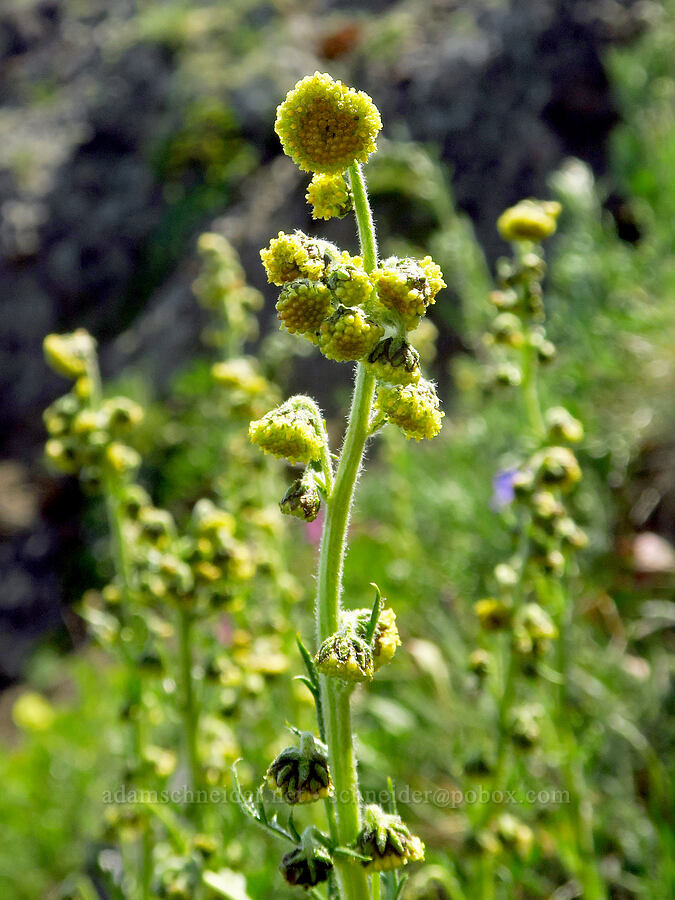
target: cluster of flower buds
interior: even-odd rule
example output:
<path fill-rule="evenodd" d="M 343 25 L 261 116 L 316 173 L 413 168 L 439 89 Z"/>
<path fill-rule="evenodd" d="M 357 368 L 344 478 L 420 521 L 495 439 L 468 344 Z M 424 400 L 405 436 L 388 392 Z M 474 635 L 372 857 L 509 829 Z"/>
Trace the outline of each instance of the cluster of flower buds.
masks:
<path fill-rule="evenodd" d="M 121 481 L 130 481 L 138 470 L 141 460 L 137 452 L 125 443 L 125 439 L 142 420 L 144 414 L 141 406 L 128 398 L 120 396 L 104 400 L 99 399 L 95 383 L 97 379 L 96 346 L 94 339 L 85 331 L 79 330 L 71 334 L 49 334 L 44 341 L 45 359 L 56 372 L 75 381 L 72 390 L 52 403 L 45 412 L 43 417 L 49 437 L 45 450 L 47 459 L 61 471 L 79 476 L 84 489 L 93 492 L 99 491 L 107 475 Z"/>
<path fill-rule="evenodd" d="M 234 592 L 255 575 L 256 565 L 248 545 L 235 537 L 235 520 L 229 513 L 217 507 L 208 498 L 197 501 L 185 533 L 179 534 L 171 514 L 148 503 L 133 511 L 125 504 L 124 495 L 122 501 L 128 515 L 133 514 L 127 524 L 127 539 L 133 548 L 134 588 L 139 600 L 145 603 L 171 603 L 204 613 L 221 608 L 231 600 Z M 136 489 L 129 498 L 135 504 L 138 500 Z"/>
<path fill-rule="evenodd" d="M 218 347 L 226 347 L 233 353 L 235 343 L 239 350 L 244 342 L 257 337 L 258 327 L 256 313 L 263 306 L 263 298 L 261 293 L 247 284 L 245 274 L 235 250 L 223 235 L 208 232 L 200 235 L 197 245 L 197 250 L 201 260 L 200 272 L 193 284 L 193 291 L 199 303 L 205 308 L 220 315 L 223 328 L 213 328 L 204 335 L 208 343 Z"/>
<path fill-rule="evenodd" d="M 496 312 L 488 332 L 484 337 L 484 343 L 495 350 L 495 361 L 488 374 L 487 385 L 520 386 L 522 376 L 520 361 L 524 352 L 536 355 L 540 363 L 548 363 L 555 355 L 555 347 L 547 337 L 543 323 L 544 317 L 542 282 L 546 269 L 540 243 L 555 232 L 557 218 L 561 210 L 560 204 L 554 201 L 542 201 L 526 200 L 505 211 L 497 222 L 501 236 L 514 245 L 513 259 L 499 259 L 497 270 L 498 289 L 491 293 L 490 300 Z M 509 351 L 518 351 L 514 359 Z"/>
<path fill-rule="evenodd" d="M 445 284 L 439 267 L 428 255 L 422 259 L 392 257 L 381 262 L 372 273 L 365 270 L 362 259 L 340 250 L 327 241 L 297 231 L 291 234 L 280 232 L 260 254 L 269 282 L 282 288 L 276 308 L 283 329 L 308 338 L 330 360 L 363 362 L 376 378 L 381 389 L 376 412 L 377 425 L 390 421 L 400 426 L 406 436 L 417 439 L 434 437 L 440 430 L 442 415 L 433 384 L 421 379 L 418 352 L 407 342 L 407 333 L 415 330 Z M 352 207 L 353 197 L 343 174 L 355 163 L 365 162 L 375 148 L 375 139 L 381 127 L 380 116 L 371 99 L 324 74 L 315 73 L 299 82 L 278 108 L 275 128 L 285 151 L 302 170 L 314 173 L 306 195 L 316 218 L 342 217 Z"/>
<path fill-rule="evenodd" d="M 385 606 L 378 593 L 378 600 L 374 611 L 366 608 L 342 611 L 339 631 L 324 640 L 316 654 L 315 661 L 318 671 L 325 675 L 334 676 L 346 682 L 358 683 L 372 680 L 376 671 L 391 660 L 401 642 L 395 621 L 396 617 L 392 609 Z"/>
<path fill-rule="evenodd" d="M 536 673 L 536 661 L 544 655 L 557 635 L 557 629 L 549 614 L 540 604 L 535 593 L 538 574 L 561 575 L 571 552 L 586 546 L 587 536 L 570 515 L 565 504 L 566 495 L 576 486 L 581 477 L 581 470 L 575 455 L 569 447 L 553 443 L 538 449 L 519 469 L 509 472 L 509 485 L 515 504 L 522 512 L 528 540 L 528 553 L 521 574 L 509 563 L 502 563 L 495 568 L 494 577 L 497 589 L 495 595 L 481 599 L 473 607 L 483 629 L 487 631 L 510 630 L 514 651 L 522 658 L 524 670 L 530 674 Z M 563 408 L 557 407 L 546 412 L 547 441 L 579 441 L 583 435 L 582 424 Z M 470 662 L 470 668 L 478 675 L 482 669 L 487 670 L 486 662 Z M 517 589 L 527 600 L 520 605 L 514 604 L 514 593 Z"/>
<path fill-rule="evenodd" d="M 380 806 L 371 803 L 364 811 L 364 823 L 354 843 L 354 849 L 367 859 L 361 863 L 368 872 L 377 872 L 404 867 L 410 862 L 424 861 L 424 845 L 420 838 L 412 834 L 407 826 L 398 815 L 386 813 Z"/>
<path fill-rule="evenodd" d="M 443 414 L 433 384 L 421 377 L 419 354 L 407 339 L 407 332 L 415 329 L 440 290 L 445 287 L 439 267 L 428 256 L 421 260 L 391 258 L 382 262 L 370 275 L 364 269 L 361 259 L 340 251 L 330 244 L 297 231 L 291 235 L 281 233 L 260 253 L 270 281 L 282 287 L 276 307 L 283 328 L 292 333 L 302 335 L 316 344 L 323 355 L 335 361 L 361 361 L 376 378 L 379 386 L 376 412 L 383 422 L 388 420 L 398 425 L 406 436 L 417 439 L 434 437 L 439 431 Z"/>
<path fill-rule="evenodd" d="M 301 732 L 299 736 L 299 746 L 289 746 L 278 755 L 268 768 L 266 775 L 266 783 L 290 805 L 310 803 L 331 796 L 333 790 L 329 772 L 326 747 L 309 732 Z"/>

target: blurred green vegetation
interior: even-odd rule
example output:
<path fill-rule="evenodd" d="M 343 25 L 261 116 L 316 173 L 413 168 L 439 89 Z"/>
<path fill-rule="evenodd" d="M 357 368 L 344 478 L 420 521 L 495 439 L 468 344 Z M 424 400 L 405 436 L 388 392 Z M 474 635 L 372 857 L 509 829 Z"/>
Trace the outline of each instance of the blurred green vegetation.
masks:
<path fill-rule="evenodd" d="M 572 160 L 551 177 L 551 191 L 565 206 L 550 258 L 545 297 L 558 358 L 542 379 L 543 404 L 563 403 L 587 425 L 580 457 L 585 478 L 575 500 L 577 516 L 592 537 L 572 587 L 577 616 L 572 639 L 571 689 L 579 754 L 585 761 L 596 819 L 597 860 L 615 899 L 663 900 L 671 895 L 673 846 L 667 776 L 675 738 L 672 716 L 672 571 L 637 572 L 629 541 L 645 522 L 636 518 L 632 478 L 644 447 L 669 445 L 675 428 L 675 26 L 673 3 L 667 3 L 668 16 L 630 47 L 610 52 L 608 63 L 623 119 L 612 139 L 612 171 L 640 237 L 632 244 L 621 239 L 606 206 L 606 189 L 583 164 Z M 440 324 L 457 329 L 464 349 L 444 372 L 444 356 L 429 364 L 443 384 L 453 381 L 443 435 L 426 446 L 410 446 L 393 430 L 384 432 L 362 480 L 346 571 L 348 605 L 370 605 L 370 582 L 375 579 L 397 612 L 404 648 L 371 691 L 359 695 L 357 714 L 362 785 L 382 791 L 387 777 L 416 791 L 465 790 L 480 783 L 467 776 L 467 763 L 493 749 L 494 701 L 467 670 L 468 655 L 480 640 L 472 602 L 490 589 L 492 569 L 510 552 L 509 514 L 492 509 L 493 477 L 519 461 L 523 412 L 509 394 L 483 388 L 479 335 L 487 319 L 490 275 L 467 218 L 456 213 L 447 176 L 431 148 L 395 143 L 385 146 L 369 168 L 375 210 L 405 192 L 418 208 L 425 246 L 442 266 L 450 289 L 433 310 Z M 234 626 L 245 626 L 239 658 L 234 643 L 231 679 L 204 680 L 219 767 L 242 755 L 241 779 L 254 787 L 274 752 L 284 745 L 285 721 L 311 728 L 309 696 L 291 677 L 301 671 L 293 633 L 310 634 L 314 546 L 304 524 L 269 525 L 261 511 L 272 508 L 286 481 L 284 472 L 245 452 L 247 417 L 222 406 L 205 357 L 178 375 L 169 399 L 152 405 L 142 439 L 146 480 L 157 500 L 181 514 L 207 489 L 241 511 L 259 557 L 274 560 Z M 0 893 L 18 900 L 65 896 L 91 900 L 99 883 L 115 898 L 118 858 L 106 839 L 104 792 L 121 783 L 127 752 L 118 720 L 128 698 L 124 673 L 87 644 L 68 660 L 38 652 L 15 696 L 14 723 L 3 725 L 0 866 Z M 223 204 L 233 179 L 256 164 L 227 110 L 214 119 L 211 100 L 192 110 L 180 132 L 157 152 L 157 167 L 170 201 L 153 265 L 164 266 L 197 220 Z M 400 807 L 428 845 L 427 865 L 412 877 L 404 897 L 470 898 L 477 868 L 464 840 L 480 811 L 469 807 L 411 803 Z M 555 892 L 568 879 L 569 814 L 551 803 L 523 802 L 516 812 L 535 832 L 535 850 L 527 861 L 514 853 L 499 863 L 499 898 L 577 897 Z M 233 899 L 247 896 L 231 872 L 244 872 L 248 897 L 290 896 L 277 873 L 278 847 L 251 829 L 232 803 L 211 812 L 208 824 L 225 837 L 225 851 L 208 865 L 226 870 Z M 186 27 L 208 28 L 181 5 L 148 6 L 143 28 L 180 49 Z M 555 784 L 555 748 L 549 746 L 535 764 L 521 759 L 514 788 L 541 790 Z M 145 681 L 143 705 L 156 712 L 159 735 L 176 724 L 161 721 L 162 695 L 172 687 L 156 678 Z M 267 375 L 279 374 L 278 360 L 292 351 L 282 339 L 270 338 L 262 353 Z M 199 646 L 205 675 L 211 659 L 228 655 L 218 643 L 215 622 Z M 550 705 L 552 692 L 533 685 L 532 696 Z M 223 30 L 238 8 L 219 8 Z M 152 814 L 157 832 L 169 827 L 159 811 Z M 218 28 L 207 24 L 219 51 Z"/>

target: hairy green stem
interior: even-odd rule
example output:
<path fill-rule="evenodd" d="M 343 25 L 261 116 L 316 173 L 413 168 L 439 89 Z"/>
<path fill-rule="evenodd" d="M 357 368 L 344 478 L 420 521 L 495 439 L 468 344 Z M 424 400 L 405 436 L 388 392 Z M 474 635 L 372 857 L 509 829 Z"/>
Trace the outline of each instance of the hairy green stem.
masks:
<path fill-rule="evenodd" d="M 327 508 L 320 549 L 316 611 L 317 637 L 320 643 L 338 629 L 340 602 L 347 530 L 355 487 L 369 433 L 369 420 L 376 380 L 358 363 L 348 425 Z M 335 791 L 333 800 L 338 842 L 345 847 L 353 842 L 360 828 L 360 799 L 352 734 L 350 699 L 351 691 L 336 679 L 321 676 L 321 694 L 331 773 Z M 376 266 L 376 244 L 373 222 L 361 169 L 355 163 L 349 171 L 364 266 L 369 273 Z M 347 860 L 339 860 L 336 868 L 342 900 L 367 900 L 370 895 L 367 877 L 360 864 Z"/>

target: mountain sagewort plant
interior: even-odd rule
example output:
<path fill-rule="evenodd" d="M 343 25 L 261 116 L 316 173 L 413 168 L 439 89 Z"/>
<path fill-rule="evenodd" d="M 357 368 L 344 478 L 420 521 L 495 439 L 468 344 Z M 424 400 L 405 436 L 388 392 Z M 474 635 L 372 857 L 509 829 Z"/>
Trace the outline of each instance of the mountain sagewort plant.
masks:
<path fill-rule="evenodd" d="M 388 897 L 397 897 L 403 885 L 398 870 L 423 858 L 424 846 L 392 809 L 362 804 L 352 734 L 351 698 L 356 684 L 370 682 L 379 668 L 391 659 L 400 643 L 393 613 L 377 591 L 373 609 L 349 609 L 342 601 L 342 577 L 350 512 L 367 442 L 386 423 L 397 425 L 408 439 L 427 439 L 439 434 L 443 417 L 434 385 L 421 375 L 418 353 L 408 340 L 444 285 L 441 270 L 430 257 L 378 259 L 375 231 L 362 166 L 374 150 L 382 120 L 371 98 L 319 72 L 299 81 L 278 108 L 275 128 L 285 151 L 302 170 L 313 174 L 306 196 L 316 220 L 343 216 L 354 210 L 360 244 L 360 256 L 354 256 L 326 241 L 297 231 L 278 234 L 260 254 L 269 281 L 282 289 L 276 307 L 282 328 L 307 338 L 330 360 L 355 363 L 354 388 L 345 436 L 335 470 L 322 414 L 313 399 L 299 394 L 250 424 L 250 440 L 264 451 L 305 468 L 281 501 L 281 511 L 312 522 L 323 505 L 325 516 L 320 547 L 315 608 L 317 651 L 313 657 L 299 644 L 308 669 L 307 684 L 316 699 L 319 736 L 305 732 L 270 765 L 265 781 L 291 806 L 321 800 L 327 805 L 327 833 L 310 826 L 300 836 L 290 816 L 288 830 L 267 817 L 261 792 L 256 802 L 241 800 L 246 811 L 261 824 L 294 841 L 295 847 L 281 859 L 281 871 L 289 883 L 311 889 L 328 880 L 330 895 L 352 900 L 381 896 L 380 872 L 387 872 L 383 885 Z"/>

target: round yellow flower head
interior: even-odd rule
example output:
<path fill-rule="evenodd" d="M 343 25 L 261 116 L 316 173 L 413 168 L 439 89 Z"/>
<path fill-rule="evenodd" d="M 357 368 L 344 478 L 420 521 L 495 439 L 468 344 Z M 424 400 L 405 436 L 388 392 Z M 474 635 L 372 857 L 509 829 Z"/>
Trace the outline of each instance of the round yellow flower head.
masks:
<path fill-rule="evenodd" d="M 320 329 L 319 340 L 319 349 L 326 358 L 338 361 L 359 360 L 368 354 L 382 337 L 384 333 L 383 327 L 373 320 L 367 317 L 359 307 L 348 308 L 340 306 L 333 315 L 323 321 Z"/>
<path fill-rule="evenodd" d="M 330 311 L 332 302 L 332 293 L 324 283 L 300 279 L 287 284 L 283 288 L 276 306 L 277 316 L 288 332 L 304 334 L 317 332 Z"/>
<path fill-rule="evenodd" d="M 399 259 L 393 257 L 383 261 L 371 275 L 371 280 L 377 290 L 379 303 L 384 307 L 397 313 L 408 330 L 414 330 L 430 304 L 434 303 L 436 295 L 445 285 L 440 268 L 428 257 L 420 261 L 411 258 Z"/>
<path fill-rule="evenodd" d="M 356 306 L 364 304 L 369 298 L 372 292 L 372 287 L 369 277 L 364 268 L 360 257 L 352 257 L 347 252 L 343 252 L 340 258 L 330 263 L 326 270 L 325 280 L 328 286 L 334 294 L 339 303 L 345 306 Z"/>
<path fill-rule="evenodd" d="M 422 378 L 417 384 L 401 385 L 381 384 L 378 389 L 375 407 L 386 416 L 389 421 L 399 426 L 406 437 L 417 440 L 434 438 L 440 431 L 444 414 L 439 408 L 439 400 L 433 385 Z"/>
<path fill-rule="evenodd" d="M 497 221 L 497 227 L 500 234 L 506 241 L 513 242 L 525 241 L 538 242 L 551 236 L 556 230 L 556 221 L 562 209 L 561 205 L 554 201 L 541 201 L 526 199 L 504 211 Z"/>
<path fill-rule="evenodd" d="M 376 148 L 375 140 L 382 126 L 380 115 L 371 98 L 363 92 L 352 89 L 326 75 L 317 72 L 300 80 L 277 109 L 275 128 L 285 153 L 303 170 L 324 174 L 342 174 L 355 162 L 366 162 L 368 157 Z"/>
<path fill-rule="evenodd" d="M 259 252 L 268 277 L 268 281 L 279 286 L 300 278 L 315 280 L 321 277 L 329 260 L 339 255 L 337 249 L 328 242 L 307 236 L 302 232 L 297 230 L 292 234 L 278 232 L 278 237 L 271 240 L 269 247 Z"/>
<path fill-rule="evenodd" d="M 219 385 L 232 390 L 239 390 L 246 394 L 253 396 L 267 392 L 270 386 L 266 378 L 257 371 L 257 361 L 241 357 L 216 363 L 212 367 L 211 372 L 214 379 Z"/>
<path fill-rule="evenodd" d="M 294 463 L 309 463 L 320 458 L 324 448 L 324 440 L 322 419 L 317 406 L 310 398 L 299 395 L 291 398 L 287 401 L 261 418 L 250 423 L 249 430 L 249 439 L 265 452 Z"/>
<path fill-rule="evenodd" d="M 331 175 L 317 173 L 313 177 L 309 185 L 306 197 L 307 202 L 312 206 L 312 218 L 328 220 L 334 218 L 343 218 L 352 208 L 352 193 L 341 174 Z"/>
<path fill-rule="evenodd" d="M 78 329 L 70 334 L 50 334 L 45 337 L 43 347 L 45 359 L 48 364 L 55 372 L 68 378 L 76 379 L 87 374 L 87 363 L 94 355 L 96 343 L 93 337 L 84 329 Z"/>
<path fill-rule="evenodd" d="M 582 440 L 584 435 L 584 431 L 583 424 L 569 413 L 564 407 L 554 407 L 547 410 L 545 418 L 549 440 L 554 441 L 564 440 L 572 443 L 576 443 Z"/>
<path fill-rule="evenodd" d="M 568 447 L 555 446 L 546 448 L 535 455 L 532 459 L 530 465 L 535 472 L 538 480 L 541 484 L 551 487 L 556 487 L 564 491 L 570 490 L 581 480 L 582 474 L 579 464 L 573 452 Z"/>

